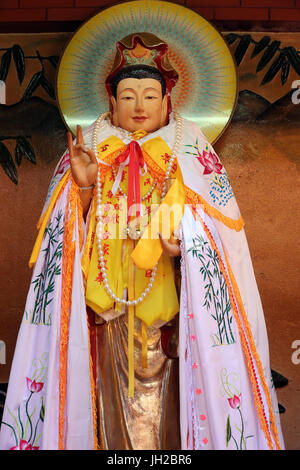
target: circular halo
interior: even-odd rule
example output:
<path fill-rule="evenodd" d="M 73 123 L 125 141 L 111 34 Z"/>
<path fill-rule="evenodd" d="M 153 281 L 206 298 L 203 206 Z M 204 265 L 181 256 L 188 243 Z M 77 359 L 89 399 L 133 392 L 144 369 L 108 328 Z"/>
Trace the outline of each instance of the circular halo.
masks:
<path fill-rule="evenodd" d="M 173 110 L 178 112 L 185 118 L 197 123 L 210 142 L 214 143 L 223 132 L 229 123 L 234 110 L 237 98 L 237 75 L 235 63 L 228 47 L 223 37 L 208 21 L 188 8 L 170 2 L 137 0 L 116 5 L 103 10 L 84 23 L 74 35 L 66 47 L 60 62 L 57 78 L 57 94 L 59 107 L 66 124 L 75 135 L 78 123 L 84 129 L 93 123 L 101 113 L 109 109 L 108 96 L 105 87 L 105 81 L 112 68 L 116 51 L 116 42 L 128 35 L 137 32 L 151 32 L 168 44 L 168 58 L 179 75 L 179 79 L 171 94 Z"/>

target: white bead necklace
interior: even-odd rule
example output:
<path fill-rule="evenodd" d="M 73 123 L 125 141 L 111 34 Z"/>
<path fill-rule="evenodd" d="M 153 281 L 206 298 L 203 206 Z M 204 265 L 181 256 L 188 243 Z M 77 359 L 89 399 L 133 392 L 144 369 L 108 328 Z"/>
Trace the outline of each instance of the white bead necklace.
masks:
<path fill-rule="evenodd" d="M 149 282 L 142 294 L 137 299 L 131 300 L 126 300 L 117 296 L 109 286 L 102 246 L 102 234 L 103 230 L 102 213 L 102 192 L 101 183 L 100 164 L 98 170 L 96 186 L 96 216 L 98 220 L 96 232 L 98 254 L 103 283 L 105 289 L 109 296 L 116 302 L 128 306 L 134 306 L 142 302 L 153 286 L 158 267 L 158 262 L 153 268 Z M 165 197 L 167 190 L 166 180 L 170 177 L 170 173 L 175 159 L 178 152 L 181 141 L 182 129 L 182 120 L 181 115 L 173 113 L 176 120 L 176 126 L 175 141 L 170 160 L 169 161 L 162 187 L 161 200 Z M 98 156 L 97 145 L 97 136 L 103 121 L 109 117 L 111 113 L 107 112 L 100 115 L 96 120 L 92 136 L 92 148 L 95 155 Z"/>

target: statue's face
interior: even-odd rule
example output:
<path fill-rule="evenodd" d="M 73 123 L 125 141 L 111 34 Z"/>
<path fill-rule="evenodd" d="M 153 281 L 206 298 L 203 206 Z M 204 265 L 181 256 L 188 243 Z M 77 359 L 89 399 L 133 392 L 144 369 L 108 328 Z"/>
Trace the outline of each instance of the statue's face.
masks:
<path fill-rule="evenodd" d="M 114 125 L 132 132 L 142 129 L 148 132 L 152 132 L 166 125 L 167 117 L 167 96 L 162 97 L 162 91 L 160 82 L 151 78 L 136 79 L 138 78 L 127 78 L 120 81 L 117 88 L 117 98 L 112 97 L 113 112 L 113 116 L 112 120 Z"/>

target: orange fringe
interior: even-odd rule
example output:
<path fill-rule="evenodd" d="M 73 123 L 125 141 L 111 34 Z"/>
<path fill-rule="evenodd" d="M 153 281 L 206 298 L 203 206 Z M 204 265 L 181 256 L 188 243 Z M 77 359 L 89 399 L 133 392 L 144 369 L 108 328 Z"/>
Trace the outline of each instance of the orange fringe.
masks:
<path fill-rule="evenodd" d="M 64 450 L 64 432 L 65 414 L 67 375 L 68 349 L 69 329 L 69 319 L 71 308 L 72 285 L 75 249 L 76 241 L 73 241 L 73 232 L 77 213 L 78 219 L 79 241 L 79 246 L 81 251 L 83 244 L 83 232 L 82 228 L 83 220 L 83 215 L 78 188 L 73 179 L 71 179 L 71 186 L 68 198 L 67 208 L 70 212 L 66 214 L 64 234 L 63 256 L 61 318 L 60 325 L 60 356 L 59 379 L 59 450 Z M 89 366 L 90 370 L 91 392 L 93 420 L 94 445 L 94 449 L 98 451 L 97 428 L 97 419 L 96 406 L 95 387 L 93 375 L 93 368 L 92 359 L 90 353 Z"/>
<path fill-rule="evenodd" d="M 194 216 L 199 220 L 209 239 L 213 248 L 217 254 L 219 261 L 221 270 L 227 285 L 230 298 L 230 301 L 238 328 L 241 341 L 249 371 L 254 394 L 255 405 L 262 429 L 267 440 L 269 448 L 273 450 L 273 445 L 268 426 L 268 421 L 266 417 L 262 402 L 261 395 L 257 381 L 255 372 L 253 368 L 253 361 L 251 355 L 254 357 L 257 365 L 260 377 L 266 397 L 268 406 L 271 427 L 277 450 L 279 450 L 280 446 L 278 436 L 269 390 L 266 383 L 261 362 L 257 352 L 253 337 L 246 313 L 244 309 L 237 284 L 225 253 L 224 253 L 227 266 L 235 297 L 236 297 L 241 313 L 247 335 L 246 338 L 239 315 L 225 267 L 214 240 L 208 228 L 197 212 L 193 209 Z M 250 350 L 247 342 L 247 338 L 250 345 Z"/>
<path fill-rule="evenodd" d="M 230 278 L 238 305 L 243 317 L 244 325 L 252 351 L 260 376 L 263 387 L 265 394 L 268 406 L 270 423 L 277 450 L 280 450 L 280 445 L 278 437 L 278 431 L 276 426 L 275 417 L 273 412 L 273 408 L 271 399 L 268 387 L 265 380 L 262 364 L 258 354 L 256 348 L 250 325 L 247 317 L 236 281 L 228 260 L 225 251 L 224 253 L 226 262 Z"/>
<path fill-rule="evenodd" d="M 65 217 L 64 232 L 63 257 L 62 276 L 62 291 L 61 308 L 60 331 L 60 354 L 59 377 L 59 440 L 58 444 L 59 450 L 64 450 L 64 434 L 65 412 L 66 397 L 67 371 L 68 340 L 69 336 L 69 317 L 71 304 L 73 269 L 75 249 L 75 241 L 73 241 L 73 232 L 76 214 L 77 192 L 78 188 L 72 178 L 71 180 L 71 186 L 68 197 L 67 210 Z"/>
<path fill-rule="evenodd" d="M 242 217 L 240 215 L 239 219 L 233 219 L 229 217 L 224 215 L 218 210 L 212 206 L 200 195 L 189 188 L 185 184 L 186 203 L 188 204 L 195 205 L 200 204 L 203 208 L 206 213 L 218 220 L 228 227 L 237 231 L 240 231 L 244 226 L 244 222 Z"/>

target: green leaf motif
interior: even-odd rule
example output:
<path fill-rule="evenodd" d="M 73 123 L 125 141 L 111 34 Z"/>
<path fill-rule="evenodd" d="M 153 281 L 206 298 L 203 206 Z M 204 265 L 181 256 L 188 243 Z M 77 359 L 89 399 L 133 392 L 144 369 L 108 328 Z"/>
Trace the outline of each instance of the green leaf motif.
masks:
<path fill-rule="evenodd" d="M 36 158 L 35 153 L 33 148 L 29 142 L 25 137 L 21 136 L 20 135 L 17 139 L 17 144 L 21 153 L 28 159 L 31 163 L 36 164 Z"/>
<path fill-rule="evenodd" d="M 50 82 L 47 80 L 45 76 L 42 76 L 40 84 L 51 98 L 54 99 L 56 98 L 54 89 Z"/>
<path fill-rule="evenodd" d="M 40 412 L 40 416 L 39 416 L 42 422 L 44 422 L 45 410 L 44 402 L 43 400 L 43 396 L 42 399 L 42 404 Z"/>
<path fill-rule="evenodd" d="M 300 75 L 300 59 L 298 54 L 295 48 L 291 46 L 290 46 L 286 48 L 287 57 L 288 57 L 290 63 L 296 72 Z"/>
<path fill-rule="evenodd" d="M 51 56 L 47 57 L 47 58 L 51 64 L 52 64 L 54 68 L 58 68 L 57 67 L 59 60 L 59 56 Z"/>
<path fill-rule="evenodd" d="M 275 40 L 269 45 L 261 58 L 257 66 L 256 71 L 257 72 L 258 72 L 264 68 L 267 64 L 273 57 L 279 48 L 281 41 L 277 41 Z"/>
<path fill-rule="evenodd" d="M 11 49 L 8 49 L 3 55 L 1 60 L 0 69 L 0 80 L 5 81 L 6 80 L 10 65 L 11 61 L 12 52 Z"/>
<path fill-rule="evenodd" d="M 269 36 L 265 36 L 256 44 L 251 56 L 251 59 L 255 57 L 268 45 L 270 41 L 270 37 Z"/>
<path fill-rule="evenodd" d="M 20 85 L 22 84 L 25 74 L 25 61 L 24 54 L 22 48 L 18 45 L 14 45 L 12 49 L 12 52 L 14 60 L 18 78 Z"/>
<path fill-rule="evenodd" d="M 9 151 L 3 142 L 0 141 L 0 163 L 5 172 L 10 179 L 16 184 L 18 183 L 18 179 L 17 170 L 12 157 Z"/>
<path fill-rule="evenodd" d="M 228 444 L 231 438 L 232 433 L 231 432 L 230 416 L 229 414 L 227 418 L 226 429 L 226 447 L 228 447 Z"/>
<path fill-rule="evenodd" d="M 251 36 L 247 34 L 241 38 L 240 42 L 235 51 L 235 56 L 237 64 L 238 65 L 240 64 L 248 48 L 251 41 Z"/>
<path fill-rule="evenodd" d="M 40 72 L 35 73 L 31 79 L 26 89 L 22 99 L 23 101 L 27 101 L 32 95 L 37 88 L 41 83 L 43 75 L 43 71 L 38 71 Z"/>
<path fill-rule="evenodd" d="M 277 58 L 274 61 L 267 72 L 264 76 L 261 82 L 261 85 L 263 85 L 271 81 L 275 76 L 281 68 L 284 62 L 285 58 L 285 52 L 281 52 Z"/>
<path fill-rule="evenodd" d="M 233 43 L 234 43 L 234 42 L 238 37 L 238 35 L 234 33 L 229 33 L 229 34 L 225 36 L 225 38 L 227 42 L 229 45 Z"/>

